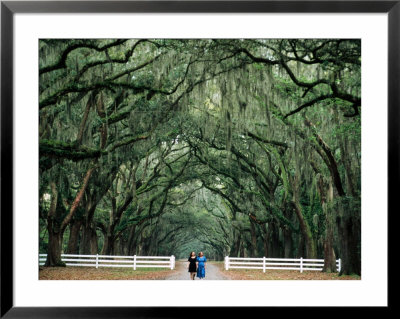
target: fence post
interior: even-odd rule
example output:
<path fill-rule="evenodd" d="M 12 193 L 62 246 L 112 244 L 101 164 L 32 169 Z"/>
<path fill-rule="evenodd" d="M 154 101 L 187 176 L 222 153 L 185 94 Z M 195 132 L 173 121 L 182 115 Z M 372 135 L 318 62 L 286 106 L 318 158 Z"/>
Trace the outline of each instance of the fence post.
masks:
<path fill-rule="evenodd" d="M 172 271 L 174 267 L 174 257 L 175 256 L 171 255 L 170 260 L 170 267 Z"/>
<path fill-rule="evenodd" d="M 338 264 L 338 271 L 340 274 L 341 268 L 341 260 L 339 257 Z"/>
<path fill-rule="evenodd" d="M 300 261 L 300 271 L 302 274 L 303 270 L 303 259 L 301 256 Z"/>
<path fill-rule="evenodd" d="M 263 260 L 263 271 L 265 274 L 266 270 L 266 258 L 264 255 Z"/>
<path fill-rule="evenodd" d="M 227 255 L 225 258 L 225 270 L 228 270 L 229 268 L 229 258 Z"/>
<path fill-rule="evenodd" d="M 133 266 L 133 270 L 136 270 L 136 255 L 134 255 L 134 261 Z"/>
<path fill-rule="evenodd" d="M 98 254 L 96 254 L 96 269 L 98 269 Z"/>

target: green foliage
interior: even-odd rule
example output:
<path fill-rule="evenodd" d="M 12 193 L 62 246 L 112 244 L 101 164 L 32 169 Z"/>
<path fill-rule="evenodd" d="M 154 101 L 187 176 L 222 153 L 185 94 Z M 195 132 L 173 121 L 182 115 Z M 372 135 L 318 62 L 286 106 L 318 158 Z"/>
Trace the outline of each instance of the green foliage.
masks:
<path fill-rule="evenodd" d="M 345 196 L 338 196 L 337 189 L 332 190 L 333 202 L 339 201 L 345 215 L 348 207 L 353 217 L 360 211 L 360 198 L 346 201 L 351 183 L 360 192 L 361 108 L 360 41 L 344 39 L 211 39 L 195 40 L 151 39 L 39 40 L 39 108 L 40 196 L 50 194 L 50 182 L 55 182 L 60 196 L 58 224 L 65 218 L 89 168 L 94 164 L 96 169 L 73 217 L 84 221 L 95 231 L 98 250 L 122 254 L 173 254 L 184 259 L 193 249 L 219 260 L 229 254 L 263 255 L 265 247 L 282 256 L 286 247 L 291 255 L 297 253 L 298 242 L 305 236 L 300 218 L 293 212 L 294 192 L 298 190 L 303 219 L 309 227 L 312 239 L 322 247 L 327 217 L 321 205 L 330 195 L 328 187 L 319 185 L 315 176 L 321 176 L 335 187 L 340 183 L 344 184 Z M 46 227 L 50 201 L 40 200 L 40 251 L 47 250 Z M 107 240 L 114 240 L 112 247 L 107 247 Z M 336 233 L 336 242 L 340 241 L 341 233 Z M 67 243 L 68 231 L 63 235 Z M 333 174 L 336 167 L 339 178 Z"/>

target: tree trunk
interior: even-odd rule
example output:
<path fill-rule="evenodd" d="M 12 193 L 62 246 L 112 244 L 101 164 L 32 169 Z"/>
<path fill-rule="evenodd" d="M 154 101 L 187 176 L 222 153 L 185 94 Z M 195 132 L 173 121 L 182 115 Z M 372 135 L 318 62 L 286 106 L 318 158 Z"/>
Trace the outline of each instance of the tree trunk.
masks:
<path fill-rule="evenodd" d="M 62 232 L 63 232 L 72 219 L 82 199 L 89 182 L 89 180 L 95 168 L 93 165 L 86 173 L 82 185 L 73 202 L 71 206 L 70 210 L 68 214 L 64 219 L 61 224 L 61 228 Z"/>
<path fill-rule="evenodd" d="M 94 229 L 93 228 L 91 224 L 87 225 L 84 225 L 82 229 L 82 236 L 80 244 L 80 252 L 81 254 L 85 254 L 94 255 L 98 253 L 98 249 L 97 238 L 96 230 Z"/>
<path fill-rule="evenodd" d="M 70 233 L 67 250 L 66 253 L 69 254 L 79 254 L 79 242 L 80 232 L 83 222 L 82 220 L 76 220 L 71 224 L 70 225 Z"/>
<path fill-rule="evenodd" d="M 136 229 L 136 225 L 134 225 L 130 227 L 130 231 L 128 239 L 128 255 L 135 255 L 136 251 L 136 235 L 135 233 Z"/>
<path fill-rule="evenodd" d="M 233 254 L 230 256 L 234 257 L 238 257 L 240 248 L 241 240 L 241 233 L 239 232 L 237 232 L 236 241 L 235 240 L 233 248 L 231 252 Z"/>
<path fill-rule="evenodd" d="M 96 229 L 93 221 L 94 213 L 96 209 L 98 202 L 96 199 L 97 196 L 92 193 L 87 192 L 86 196 L 87 200 L 86 199 L 85 215 L 82 230 L 82 236 L 80 246 L 80 250 L 81 254 L 88 255 L 93 255 L 98 253 L 98 249 L 97 236 Z"/>
<path fill-rule="evenodd" d="M 49 231 L 49 239 L 47 257 L 45 265 L 47 267 L 56 267 L 65 266 L 65 263 L 61 261 L 61 257 L 62 241 L 61 234 L 62 233 L 58 232 Z"/>
<path fill-rule="evenodd" d="M 343 137 L 343 141 L 342 142 L 339 138 L 340 143 L 342 158 L 346 173 L 346 179 L 347 193 L 350 193 L 353 197 L 357 196 L 357 194 L 355 186 L 353 182 L 354 178 L 351 166 L 351 161 L 349 157 L 349 153 L 348 146 L 347 137 Z"/>
<path fill-rule="evenodd" d="M 244 240 L 243 242 L 242 240 L 240 247 L 240 257 L 243 258 L 245 257 Z"/>
<path fill-rule="evenodd" d="M 114 250 L 115 238 L 113 235 L 109 234 L 107 234 L 104 239 L 104 243 L 103 248 L 101 252 L 102 255 L 112 255 L 114 254 Z"/>
<path fill-rule="evenodd" d="M 317 183 L 317 188 L 320 198 L 322 208 L 325 218 L 325 235 L 323 247 L 324 249 L 324 266 L 322 271 L 330 273 L 337 272 L 336 263 L 336 258 L 333 247 L 334 243 L 334 229 L 332 219 L 332 203 L 334 195 L 333 186 L 331 181 L 327 182 L 315 164 L 312 164 L 313 168 L 316 173 Z"/>
<path fill-rule="evenodd" d="M 316 254 L 316 244 L 311 232 L 311 230 L 308 224 L 305 220 L 303 216 L 302 211 L 300 204 L 296 198 L 293 202 L 295 211 L 299 221 L 301 233 L 302 233 L 306 250 L 306 258 L 308 258 L 313 259 L 317 257 Z"/>
<path fill-rule="evenodd" d="M 49 247 L 45 266 L 59 266 L 64 264 L 61 260 L 61 255 L 63 239 L 63 235 L 66 228 L 69 224 L 73 217 L 82 199 L 84 193 L 88 184 L 90 177 L 94 171 L 95 167 L 91 167 L 87 172 L 85 176 L 81 187 L 74 200 L 66 217 L 62 221 L 60 225 L 57 221 L 59 219 L 55 217 L 60 215 L 63 209 L 62 207 L 58 208 L 60 206 L 57 199 L 58 195 L 57 189 L 55 183 L 51 181 L 51 190 L 52 194 L 51 205 L 48 217 Z"/>
<path fill-rule="evenodd" d="M 322 201 L 322 207 L 325 215 L 326 231 L 325 239 L 324 244 L 324 266 L 322 271 L 330 273 L 333 272 L 337 272 L 336 262 L 336 258 L 333 247 L 334 243 L 334 232 L 332 218 L 332 213 L 330 205 Z M 328 192 L 327 197 L 328 202 L 331 203 L 333 199 L 333 191 L 332 186 L 330 183 Z"/>
<path fill-rule="evenodd" d="M 326 234 L 326 238 L 324 244 L 324 266 L 322 271 L 330 273 L 337 272 L 336 263 L 336 258 L 333 247 L 333 232 L 331 224 L 329 227 L 327 224 Z"/>
<path fill-rule="evenodd" d="M 333 200 L 333 188 L 332 183 L 329 183 L 328 191 L 326 196 L 321 199 L 327 198 L 326 199 L 329 203 L 325 203 L 322 199 L 322 206 L 325 216 L 326 230 L 326 234 L 324 244 L 324 263 L 323 272 L 337 272 L 336 262 L 336 258 L 333 247 L 334 241 L 334 230 L 333 226 L 332 217 L 331 204 Z M 322 183 L 322 175 L 320 178 Z"/>
<path fill-rule="evenodd" d="M 306 258 L 313 259 L 317 257 L 317 252 L 315 239 L 313 237 L 310 226 L 306 220 L 305 220 L 300 202 L 300 191 L 299 178 L 297 174 L 296 174 L 292 181 L 293 191 L 292 203 L 298 220 L 301 232 L 304 238 L 306 250 Z"/>
<path fill-rule="evenodd" d="M 257 252 L 257 240 L 256 231 L 254 223 L 250 220 L 250 224 L 251 242 L 251 253 L 250 251 L 251 256 L 249 257 L 256 257 L 257 255 L 256 250 Z"/>
<path fill-rule="evenodd" d="M 298 246 L 296 258 L 300 258 L 305 256 L 305 250 L 304 239 L 302 234 L 299 234 L 299 238 L 300 237 L 298 242 Z"/>
<path fill-rule="evenodd" d="M 332 151 L 330 148 L 317 132 L 317 130 L 313 123 L 311 123 L 306 117 L 304 122 L 306 126 L 310 127 L 315 138 L 317 142 L 321 147 L 326 157 L 322 156 L 322 158 L 326 164 L 331 174 L 332 179 L 337 191 L 340 197 L 345 195 L 339 171 L 338 166 Z M 322 154 L 318 152 L 320 155 Z"/>
<path fill-rule="evenodd" d="M 276 222 L 271 222 L 270 224 L 271 230 L 270 234 L 271 234 L 270 238 L 271 248 L 270 253 L 271 251 L 271 257 L 274 258 L 278 258 L 282 257 L 280 254 L 280 249 L 279 234 L 279 230 L 276 224 Z"/>
<path fill-rule="evenodd" d="M 91 230 L 90 226 L 86 225 L 83 225 L 82 230 L 82 238 L 80 244 L 80 254 L 86 255 L 90 255 L 91 253 L 91 247 L 90 242 L 91 234 Z"/>
<path fill-rule="evenodd" d="M 292 254 L 292 233 L 290 229 L 286 228 L 283 229 L 284 241 L 284 258 L 291 258 Z"/>
<path fill-rule="evenodd" d="M 45 264 L 46 267 L 50 267 L 65 266 L 61 259 L 61 255 L 63 234 L 60 228 L 59 220 L 61 213 L 60 204 L 58 200 L 58 193 L 57 188 L 55 182 L 51 181 L 50 183 L 51 191 L 51 202 L 49 211 L 47 219 L 48 219 L 48 238 L 49 240 L 48 245 L 47 258 Z"/>
<path fill-rule="evenodd" d="M 336 218 L 336 222 L 340 236 L 339 240 L 339 244 L 342 262 L 340 274 L 350 275 L 353 274 L 361 275 L 361 249 L 360 245 L 361 239 L 360 229 L 361 229 L 359 213 L 361 211 L 356 207 L 352 207 L 351 200 L 342 198 L 338 206 L 339 210 L 338 209 L 339 214 Z"/>
<path fill-rule="evenodd" d="M 96 230 L 92 228 L 91 230 L 90 245 L 90 254 L 93 255 L 98 253 L 98 240 Z"/>
<path fill-rule="evenodd" d="M 127 242 L 125 241 L 120 237 L 119 242 L 118 240 L 119 247 L 118 252 L 119 250 L 119 255 L 121 255 L 126 256 L 128 253 L 127 246 Z M 157 250 L 154 255 L 155 256 L 157 256 Z"/>
<path fill-rule="evenodd" d="M 264 252 L 263 256 L 266 257 L 268 257 L 269 251 L 268 245 L 269 239 L 268 241 L 269 236 L 269 232 L 265 223 L 262 228 L 263 233 L 263 244 Z"/>

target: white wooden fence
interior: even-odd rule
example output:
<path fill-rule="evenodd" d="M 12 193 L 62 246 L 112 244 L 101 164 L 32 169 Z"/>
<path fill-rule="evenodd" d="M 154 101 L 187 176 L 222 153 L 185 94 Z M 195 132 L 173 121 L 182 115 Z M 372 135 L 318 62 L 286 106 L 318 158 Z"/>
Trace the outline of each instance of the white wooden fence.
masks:
<path fill-rule="evenodd" d="M 246 269 L 263 269 L 263 272 L 270 269 L 297 270 L 298 270 L 302 273 L 304 271 L 322 271 L 324 264 L 324 259 L 305 259 L 301 258 L 297 259 L 281 258 L 268 258 L 264 257 L 260 258 L 245 258 L 233 257 L 225 256 L 225 270 L 237 268 Z M 336 260 L 336 265 L 339 273 L 341 269 L 341 259 Z"/>
<path fill-rule="evenodd" d="M 120 267 L 133 268 L 134 271 L 138 268 L 170 268 L 171 270 L 175 268 L 175 256 L 127 256 L 92 255 L 61 254 L 61 260 L 66 263 L 66 266 L 93 267 L 97 268 L 102 267 Z M 44 265 L 48 254 L 39 254 L 39 265 L 42 266 Z"/>

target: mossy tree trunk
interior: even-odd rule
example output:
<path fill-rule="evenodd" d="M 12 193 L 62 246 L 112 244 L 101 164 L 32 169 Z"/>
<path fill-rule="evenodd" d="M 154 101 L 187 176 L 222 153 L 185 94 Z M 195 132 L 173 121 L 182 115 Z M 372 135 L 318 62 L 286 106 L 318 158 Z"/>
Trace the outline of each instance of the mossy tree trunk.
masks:
<path fill-rule="evenodd" d="M 46 267 L 50 267 L 65 266 L 61 259 L 61 256 L 63 233 L 61 230 L 62 207 L 58 199 L 59 196 L 56 184 L 54 181 L 50 181 L 51 193 L 51 202 L 47 220 L 48 224 L 48 245 L 47 258 L 45 264 Z"/>
<path fill-rule="evenodd" d="M 66 216 L 61 221 L 60 216 L 57 209 L 57 204 L 60 205 L 59 201 L 57 199 L 58 196 L 56 184 L 53 182 L 51 183 L 52 195 L 52 202 L 48 220 L 49 220 L 49 242 L 48 255 L 45 266 L 56 266 L 63 265 L 61 259 L 61 255 L 63 239 L 64 232 L 66 228 L 70 223 L 78 207 L 82 200 L 84 193 L 89 182 L 90 177 L 95 169 L 94 165 L 93 167 L 89 168 L 85 175 L 81 186 L 75 197 L 75 198 Z"/>
<path fill-rule="evenodd" d="M 339 235 L 339 245 L 341 254 L 342 264 L 340 275 L 350 275 L 352 274 L 361 275 L 361 249 L 360 245 L 361 241 L 361 235 L 360 231 L 361 227 L 360 210 L 353 198 L 349 197 L 339 198 L 336 207 L 337 211 L 336 218 L 336 223 Z"/>
<path fill-rule="evenodd" d="M 83 225 L 83 221 L 84 220 L 81 219 L 77 220 L 73 220 L 73 221 L 70 225 L 70 234 L 68 242 L 68 244 L 66 252 L 68 254 L 78 254 L 79 252 L 79 241 L 82 239 L 80 238 L 82 223 Z"/>
<path fill-rule="evenodd" d="M 304 217 L 301 204 L 300 203 L 300 198 L 299 179 L 297 174 L 292 181 L 293 189 L 293 196 L 292 201 L 295 213 L 297 217 L 299 222 L 300 230 L 303 236 L 306 249 L 306 254 L 305 258 L 313 259 L 317 258 L 316 242 L 311 230 L 311 228 L 307 221 Z"/>

